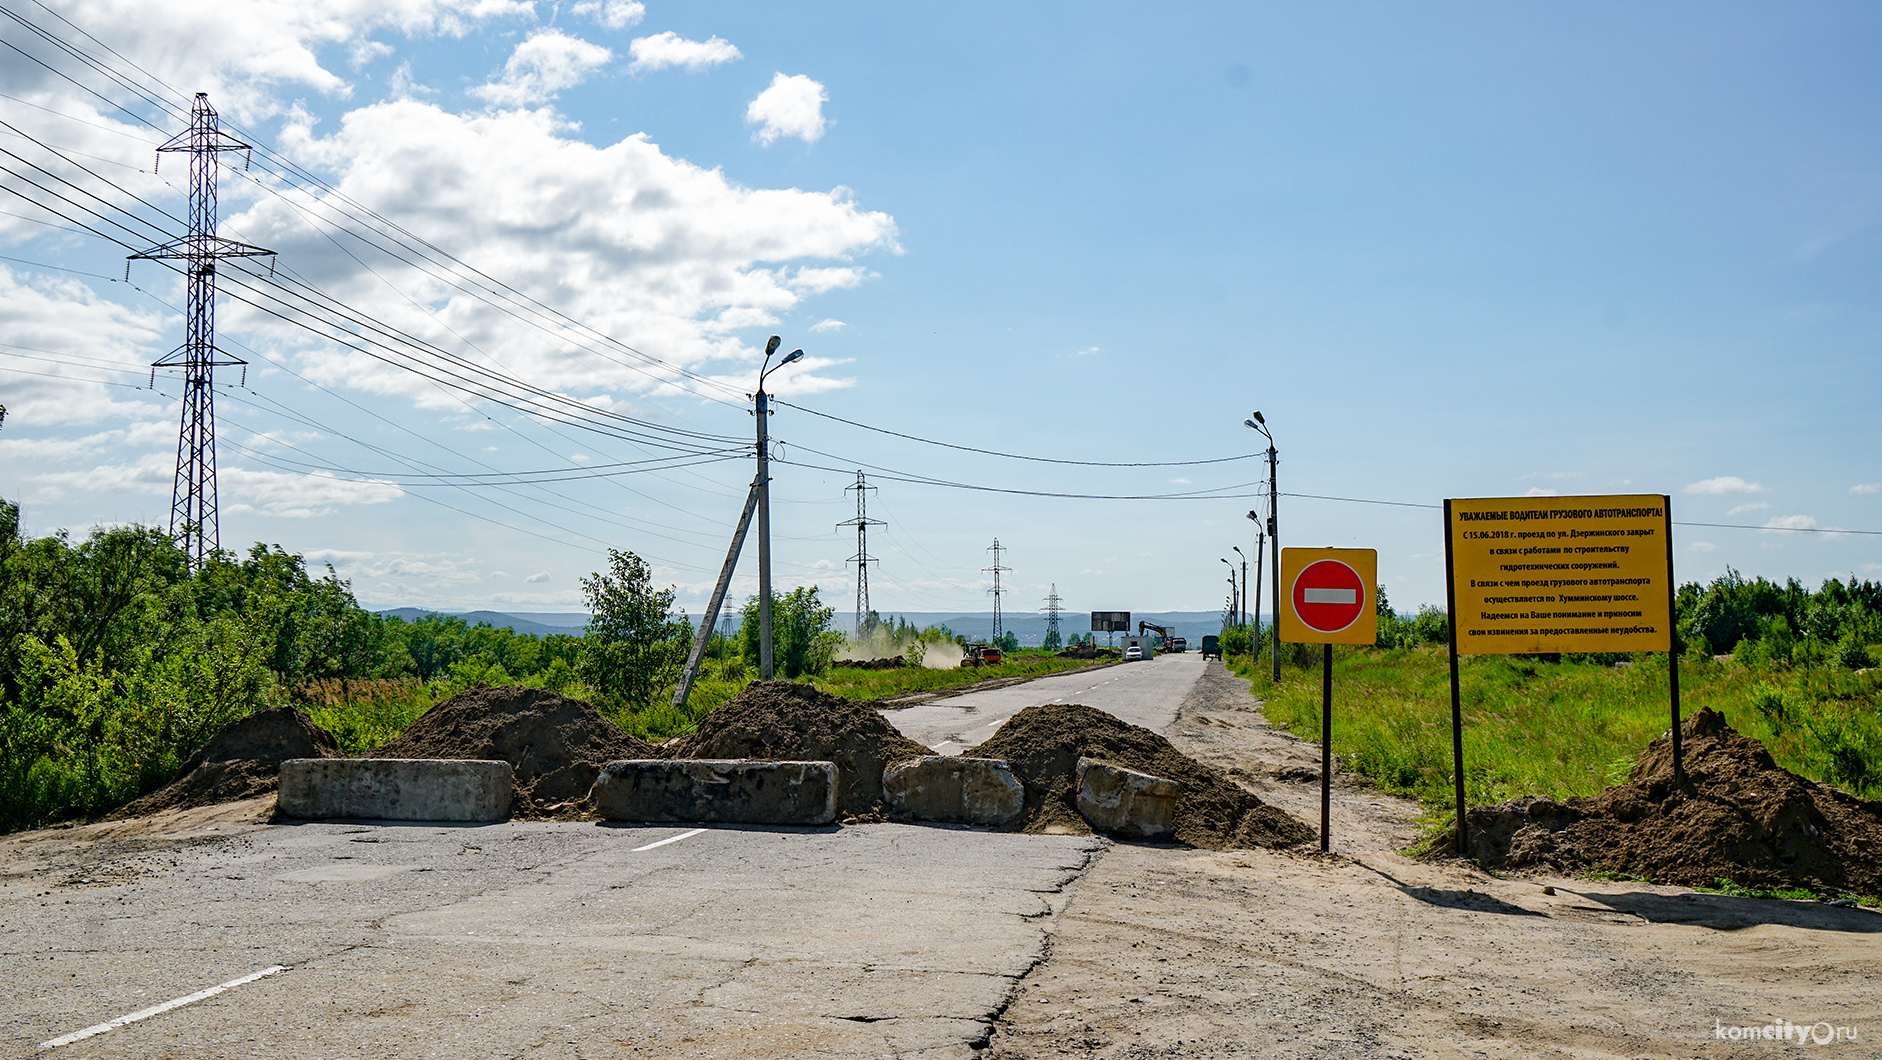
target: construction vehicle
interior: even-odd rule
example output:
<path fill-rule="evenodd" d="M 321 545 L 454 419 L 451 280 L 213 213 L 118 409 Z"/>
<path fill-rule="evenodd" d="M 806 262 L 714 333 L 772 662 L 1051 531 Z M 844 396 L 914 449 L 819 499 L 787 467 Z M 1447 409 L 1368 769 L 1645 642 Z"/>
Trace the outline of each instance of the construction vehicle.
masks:
<path fill-rule="evenodd" d="M 1201 652 L 1204 659 L 1212 656 L 1218 659 L 1222 658 L 1220 646 L 1220 638 L 1216 635 L 1205 635 L 1202 640 Z"/>
<path fill-rule="evenodd" d="M 1004 661 L 1002 649 L 989 644 L 976 642 L 965 645 L 963 658 L 960 667 L 978 667 L 984 665 L 997 665 Z"/>
<path fill-rule="evenodd" d="M 1171 628 L 1146 622 L 1139 620 L 1139 636 L 1147 635 L 1147 631 L 1154 631 L 1162 637 L 1162 650 L 1168 653 L 1178 653 L 1186 651 L 1186 639 L 1175 636 Z"/>

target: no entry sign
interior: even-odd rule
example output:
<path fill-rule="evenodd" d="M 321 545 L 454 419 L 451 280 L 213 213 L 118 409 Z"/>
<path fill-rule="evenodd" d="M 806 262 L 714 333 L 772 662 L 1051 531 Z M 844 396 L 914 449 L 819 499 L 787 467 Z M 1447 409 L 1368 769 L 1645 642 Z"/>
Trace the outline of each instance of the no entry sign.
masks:
<path fill-rule="evenodd" d="M 1375 549 L 1325 549 L 1289 548 L 1282 551 L 1282 582 L 1287 598 L 1280 619 L 1280 639 L 1291 643 L 1372 644 L 1377 638 L 1375 589 L 1377 564 Z"/>

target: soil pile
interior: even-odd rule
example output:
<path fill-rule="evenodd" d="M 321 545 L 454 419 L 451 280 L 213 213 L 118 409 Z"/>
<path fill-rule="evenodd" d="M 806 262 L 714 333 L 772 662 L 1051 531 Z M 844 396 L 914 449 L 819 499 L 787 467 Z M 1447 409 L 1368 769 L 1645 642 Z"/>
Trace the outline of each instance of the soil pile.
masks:
<path fill-rule="evenodd" d="M 1819 891 L 1882 895 L 1882 805 L 1803 778 L 1778 766 L 1761 744 L 1732 730 L 1720 714 L 1707 708 L 1684 722 L 1686 787 L 1673 784 L 1670 738 L 1660 736 L 1641 754 L 1628 781 L 1594 796 L 1562 801 L 1531 797 L 1469 811 L 1467 819 L 1472 856 L 1492 868 L 1543 869 L 1566 873 L 1591 867 L 1681 886 L 1711 886 L 1721 878 L 1756 887 L 1805 887 Z"/>
<path fill-rule="evenodd" d="M 295 708 L 283 706 L 258 711 L 227 726 L 214 735 L 184 763 L 179 779 L 114 811 L 108 819 L 124 819 L 144 816 L 161 811 L 216 804 L 263 796 L 277 791 L 281 762 L 291 759 L 341 757 L 338 745 L 330 733 L 314 724 L 307 714 Z"/>
<path fill-rule="evenodd" d="M 1091 831 L 1076 810 L 1078 759 L 1091 757 L 1175 781 L 1183 787 L 1174 820 L 1174 838 L 1191 846 L 1212 849 L 1292 846 L 1312 839 L 1316 833 L 1296 818 L 1263 802 L 1221 772 L 1182 754 L 1160 735 L 1083 705 L 1051 704 L 1028 707 L 1014 715 L 992 737 L 971 751 L 975 757 L 1007 759 L 1026 790 L 1025 809 L 1018 825 L 1026 832 L 1057 830 Z"/>
<path fill-rule="evenodd" d="M 885 767 L 899 761 L 934 754 L 931 749 L 902 735 L 879 714 L 875 702 L 847 700 L 795 681 L 757 681 L 702 719 L 694 730 L 664 748 L 670 758 L 832 761 L 838 768 L 838 812 L 846 817 L 873 815 L 882 812 L 882 774 Z"/>
<path fill-rule="evenodd" d="M 836 667 L 870 670 L 878 670 L 901 669 L 907 666 L 906 658 L 901 656 L 864 660 L 847 659 L 833 661 L 832 665 Z"/>
<path fill-rule="evenodd" d="M 1107 648 L 1085 647 L 1079 647 L 1066 649 L 1056 653 L 1056 657 L 1060 658 L 1080 660 L 1091 660 L 1111 658 L 1118 658 L 1120 653 L 1113 649 Z"/>
<path fill-rule="evenodd" d="M 619 729 L 588 703 L 540 688 L 477 686 L 446 699 L 415 720 L 400 736 L 369 754 L 377 758 L 506 760 L 513 766 L 513 817 L 577 817 L 601 768 L 609 761 L 659 757 L 652 745 Z"/>

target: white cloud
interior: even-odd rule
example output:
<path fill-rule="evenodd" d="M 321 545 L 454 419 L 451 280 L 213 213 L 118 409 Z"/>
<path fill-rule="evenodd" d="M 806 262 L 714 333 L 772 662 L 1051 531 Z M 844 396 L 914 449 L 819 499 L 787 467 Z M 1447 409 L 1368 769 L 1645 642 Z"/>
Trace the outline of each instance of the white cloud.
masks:
<path fill-rule="evenodd" d="M 1721 476 L 1689 484 L 1682 489 L 1682 493 L 1705 495 L 1726 495 L 1764 492 L 1765 488 L 1762 484 L 1745 480 L 1736 476 Z"/>
<path fill-rule="evenodd" d="M 722 38 L 715 36 L 705 41 L 688 40 L 671 31 L 634 39 L 630 44 L 631 63 L 629 69 L 631 73 L 651 72 L 678 66 L 695 72 L 743 58 L 738 48 Z"/>
<path fill-rule="evenodd" d="M 127 397 L 136 392 L 107 384 L 107 380 L 134 386 L 148 382 L 148 364 L 164 351 L 158 345 L 165 320 L 159 312 L 135 309 L 101 299 L 90 287 L 76 279 L 37 277 L 0 265 L 0 333 L 4 358 L 8 430 L 17 433 L 20 427 L 91 423 L 128 416 L 137 421 L 159 415 L 159 401 Z"/>
<path fill-rule="evenodd" d="M 826 318 L 811 326 L 810 331 L 819 333 L 839 331 L 847 326 L 845 322 L 831 318 Z"/>
<path fill-rule="evenodd" d="M 398 486 L 383 481 L 342 479 L 321 471 L 303 475 L 225 466 L 217 472 L 222 511 L 233 514 L 250 513 L 287 518 L 307 518 L 332 514 L 344 506 L 380 504 L 398 499 L 404 492 Z"/>
<path fill-rule="evenodd" d="M 1818 530 L 1824 531 L 1819 535 L 1823 538 L 1840 538 L 1847 535 L 1838 528 L 1821 528 L 1814 517 L 1799 514 L 1773 517 L 1765 523 L 1762 532 L 1777 533 L 1783 536 L 1790 536 L 1787 532 Z"/>
<path fill-rule="evenodd" d="M 551 574 L 547 571 L 543 571 L 529 576 L 524 580 L 528 584 L 543 584 L 551 581 Z"/>
<path fill-rule="evenodd" d="M 352 66 L 357 69 L 377 59 L 392 55 L 394 51 L 392 46 L 376 40 L 362 39 L 354 43 L 349 50 L 349 57 Z"/>
<path fill-rule="evenodd" d="M 1096 346 L 1091 346 L 1078 350 L 1074 351 L 1073 356 L 1090 356 L 1101 352 L 1100 348 Z"/>
<path fill-rule="evenodd" d="M 609 49 L 551 29 L 534 32 L 514 50 L 497 81 L 471 89 L 471 94 L 496 106 L 517 107 L 546 102 L 563 90 L 579 84 L 592 72 L 605 66 L 614 56 Z"/>
<path fill-rule="evenodd" d="M 1521 476 L 1522 480 L 1553 480 L 1558 481 L 1582 479 L 1586 477 L 1585 473 L 1572 471 L 1557 471 L 1553 472 L 1532 472 Z"/>
<path fill-rule="evenodd" d="M 1687 548 L 1691 551 L 1702 553 L 1709 553 L 1717 550 L 1717 545 L 1706 541 L 1696 541 L 1689 544 Z"/>
<path fill-rule="evenodd" d="M 623 336 L 667 362 L 695 369 L 713 359 L 741 365 L 730 385 L 743 386 L 756 354 L 726 329 L 771 321 L 816 291 L 862 281 L 855 268 L 784 270 L 777 262 L 841 259 L 873 249 L 898 250 L 892 218 L 857 207 L 846 188 L 829 192 L 753 189 L 734 184 L 723 173 L 668 156 L 641 134 L 602 147 L 567 138 L 551 111 L 513 110 L 457 115 L 420 101 L 402 100 L 355 109 L 331 137 L 317 138 L 303 125 L 283 138 L 303 162 L 336 172 L 336 192 L 392 218 L 454 255 L 610 335 Z M 271 197 L 228 222 L 249 240 L 275 249 L 330 293 L 374 319 L 456 349 L 504 350 L 504 370 L 543 386 L 586 395 L 616 390 L 647 392 L 675 378 L 674 369 L 632 367 L 571 351 L 561 341 L 392 259 L 367 259 L 374 272 L 338 255 L 293 203 Z M 407 395 L 431 408 L 463 408 L 421 378 L 338 347 L 303 344 L 301 371 L 324 384 Z M 305 342 L 250 311 L 231 306 L 224 326 L 272 329 L 281 342 Z M 316 212 L 324 207 L 299 193 L 298 206 Z"/>
<path fill-rule="evenodd" d="M 1850 490 L 1850 494 L 1861 495 L 1870 495 L 1882 493 L 1882 483 L 1866 483 L 1852 486 Z"/>
<path fill-rule="evenodd" d="M 637 0 L 583 0 L 570 7 L 571 14 L 590 17 L 607 28 L 618 30 L 637 25 L 645 16 L 645 5 Z"/>
<path fill-rule="evenodd" d="M 797 137 L 812 144 L 823 136 L 828 124 L 821 110 L 828 97 L 824 85 L 804 75 L 786 75 L 778 71 L 768 87 L 750 102 L 746 114 L 746 123 L 762 125 L 753 138 L 767 146 L 784 137 Z"/>
<path fill-rule="evenodd" d="M 1770 509 L 1771 505 L 1766 502 L 1753 502 L 1735 506 L 1727 511 L 1726 516 L 1731 516 L 1753 511 Z"/>
<path fill-rule="evenodd" d="M 1532 487 L 1526 492 L 1525 496 L 1534 497 L 1554 497 L 1559 496 L 1559 491 L 1553 489 L 1538 487 Z"/>

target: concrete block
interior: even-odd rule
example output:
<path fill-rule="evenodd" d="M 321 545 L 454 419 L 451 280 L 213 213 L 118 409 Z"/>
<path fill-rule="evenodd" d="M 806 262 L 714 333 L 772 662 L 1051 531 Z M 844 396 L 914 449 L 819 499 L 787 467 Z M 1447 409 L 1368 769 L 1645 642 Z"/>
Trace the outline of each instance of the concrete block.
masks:
<path fill-rule="evenodd" d="M 935 756 L 912 759 L 892 765 L 883 775 L 883 792 L 889 806 L 922 819 L 985 825 L 1005 824 L 1018 816 L 1024 806 L 1024 788 L 1005 760 Z"/>
<path fill-rule="evenodd" d="M 1105 832 L 1138 838 L 1150 838 L 1169 835 L 1182 787 L 1176 782 L 1095 759 L 1081 758 L 1077 764 L 1078 787 L 1077 810 L 1093 827 Z"/>
<path fill-rule="evenodd" d="M 670 823 L 710 822 L 779 825 L 824 825 L 835 820 L 838 774 L 832 762 L 676 759 L 672 760 L 618 760 L 605 765 L 591 791 L 601 817 L 609 820 Z"/>
<path fill-rule="evenodd" d="M 357 818 L 391 820 L 467 822 L 495 822 L 508 818 L 512 795 L 512 769 L 507 761 L 415 759 L 289 759 L 281 765 L 278 805 L 281 815 L 297 818 Z"/>

